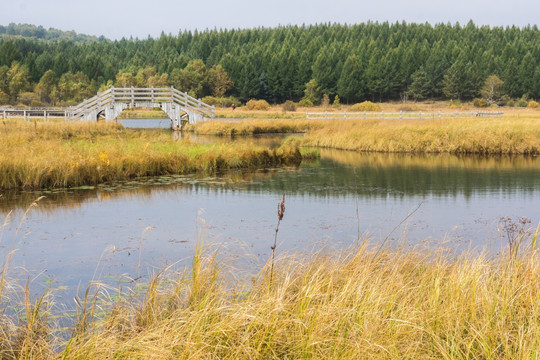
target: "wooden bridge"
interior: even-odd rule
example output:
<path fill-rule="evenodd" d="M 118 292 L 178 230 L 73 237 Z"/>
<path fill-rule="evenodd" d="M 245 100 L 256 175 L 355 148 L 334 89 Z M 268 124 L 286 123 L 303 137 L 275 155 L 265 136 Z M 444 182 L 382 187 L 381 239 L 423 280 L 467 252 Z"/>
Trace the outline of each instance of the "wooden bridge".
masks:
<path fill-rule="evenodd" d="M 128 108 L 145 107 L 155 108 L 160 107 L 172 121 L 172 129 L 181 129 L 183 123 L 187 122 L 192 123 L 215 118 L 215 107 L 206 104 L 199 99 L 193 97 L 172 87 L 168 88 L 119 88 L 111 87 L 111 88 L 73 107 L 63 108 L 41 108 L 19 109 L 7 107 L 0 107 L 0 114 L 3 119 L 22 116 L 25 120 L 38 117 L 46 120 L 50 118 L 63 118 L 69 121 L 98 121 L 101 117 L 108 121 L 116 119 L 122 111 Z"/>

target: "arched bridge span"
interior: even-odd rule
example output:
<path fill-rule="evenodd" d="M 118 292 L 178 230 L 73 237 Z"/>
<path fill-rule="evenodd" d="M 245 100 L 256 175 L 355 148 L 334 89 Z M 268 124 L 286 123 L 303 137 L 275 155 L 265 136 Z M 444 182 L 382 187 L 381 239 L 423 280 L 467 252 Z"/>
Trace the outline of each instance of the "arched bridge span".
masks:
<path fill-rule="evenodd" d="M 207 104 L 191 96 L 172 87 L 168 88 L 121 88 L 111 87 L 111 88 L 95 96 L 68 110 L 68 115 L 71 120 L 76 120 L 97 121 L 100 116 L 104 117 L 107 121 L 116 119 L 124 109 L 138 107 L 159 107 L 166 113 L 173 122 L 173 129 L 181 129 L 183 121 L 193 123 L 204 120 L 213 119 L 215 116 L 215 107 Z"/>

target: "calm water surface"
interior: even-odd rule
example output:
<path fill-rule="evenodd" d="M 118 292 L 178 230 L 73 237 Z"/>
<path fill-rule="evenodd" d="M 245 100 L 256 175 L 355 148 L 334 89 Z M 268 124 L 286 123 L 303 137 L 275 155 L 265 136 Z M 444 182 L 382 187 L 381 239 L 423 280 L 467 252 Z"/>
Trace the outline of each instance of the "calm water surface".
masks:
<path fill-rule="evenodd" d="M 490 251 L 497 252 L 505 241 L 496 232 L 500 217 L 528 217 L 535 227 L 540 220 L 540 159 L 536 157 L 460 157 L 448 155 L 416 155 L 370 154 L 323 150 L 319 161 L 303 164 L 298 168 L 267 169 L 249 173 L 236 172 L 214 177 L 183 176 L 163 177 L 77 189 L 42 192 L 6 193 L 0 200 L 0 220 L 6 222 L 1 232 L 0 252 L 4 259 L 11 249 L 16 249 L 11 265 L 15 273 L 43 283 L 74 288 L 93 279 L 114 283 L 122 276 L 133 278 L 146 275 L 150 270 L 179 262 L 188 265 L 197 239 L 203 238 L 206 243 L 215 245 L 223 256 L 230 257 L 233 263 L 245 269 L 258 269 L 268 258 L 276 224 L 276 205 L 286 193 L 286 212 L 279 231 L 279 251 L 309 252 L 323 248 L 342 248 L 354 243 L 360 233 L 376 242 L 389 236 L 390 243 L 445 245 L 457 249 L 489 247 Z M 264 137 L 257 139 L 239 139 L 247 142 L 275 144 L 280 140 Z M 24 216 L 30 204 L 41 194 L 45 197 Z M 415 209 L 414 214 L 398 226 Z M 212 141 L 201 137 L 197 141 Z"/>

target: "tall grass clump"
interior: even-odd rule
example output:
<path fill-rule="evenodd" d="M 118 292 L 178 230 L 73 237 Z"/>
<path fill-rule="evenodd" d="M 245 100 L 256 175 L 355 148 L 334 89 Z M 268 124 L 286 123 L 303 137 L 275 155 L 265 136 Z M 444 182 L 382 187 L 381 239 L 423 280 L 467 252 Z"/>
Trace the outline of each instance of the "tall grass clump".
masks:
<path fill-rule="evenodd" d="M 83 331 L 75 332 L 61 343 L 49 343 L 50 348 L 60 348 L 58 356 L 68 359 L 108 358 L 181 359 L 297 358 L 312 359 L 536 359 L 540 354 L 540 260 L 540 254 L 535 244 L 538 233 L 528 231 L 517 254 L 504 251 L 496 257 L 470 252 L 458 254 L 442 249 L 371 247 L 367 241 L 338 253 L 322 251 L 310 256 L 292 254 L 277 256 L 272 273 L 264 269 L 252 279 L 243 279 L 228 273 L 215 255 L 199 245 L 196 249 L 191 270 L 179 272 L 161 271 L 149 282 L 144 296 L 135 298 L 120 297 L 103 317 L 93 319 Z"/>

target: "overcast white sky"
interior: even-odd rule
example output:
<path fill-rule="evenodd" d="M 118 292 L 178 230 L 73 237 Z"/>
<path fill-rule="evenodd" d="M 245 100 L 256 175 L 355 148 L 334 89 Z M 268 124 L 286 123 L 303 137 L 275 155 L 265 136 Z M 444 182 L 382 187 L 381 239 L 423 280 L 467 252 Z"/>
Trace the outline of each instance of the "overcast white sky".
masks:
<path fill-rule="evenodd" d="M 272 27 L 280 25 L 309 24 L 325 22 L 334 22 L 351 24 L 372 21 L 403 21 L 421 23 L 428 22 L 432 24 L 449 22 L 465 24 L 471 19 L 478 25 L 504 26 L 509 25 L 524 26 L 538 24 L 540 18 L 538 11 L 539 0 L 458 0 L 448 1 L 426 0 L 373 0 L 369 1 L 339 0 L 250 0 L 92 0 L 0 0 L 0 25 L 6 25 L 10 23 L 27 23 L 92 35 L 103 35 L 112 39 L 135 37 L 144 38 L 148 36 L 158 37 L 161 32 L 177 34 L 179 30 L 193 29 Z"/>

